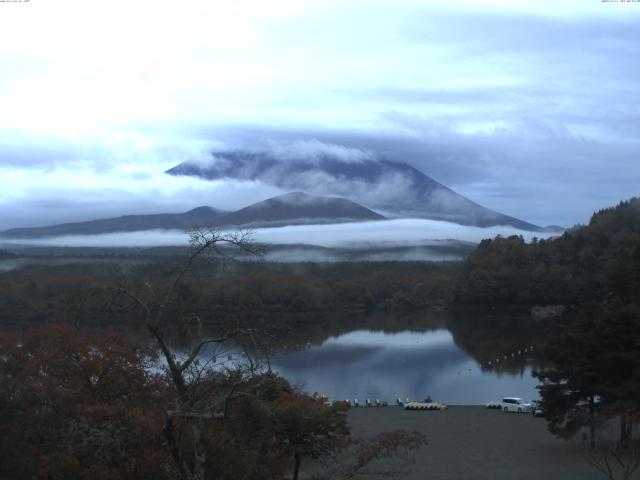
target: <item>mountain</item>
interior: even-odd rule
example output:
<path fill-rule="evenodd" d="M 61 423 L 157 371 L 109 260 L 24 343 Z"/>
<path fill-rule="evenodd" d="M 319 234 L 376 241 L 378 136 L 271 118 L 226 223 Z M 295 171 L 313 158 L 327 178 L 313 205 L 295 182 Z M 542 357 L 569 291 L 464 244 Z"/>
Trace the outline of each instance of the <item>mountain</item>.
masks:
<path fill-rule="evenodd" d="M 82 222 L 70 223 L 41 227 L 17 228 L 0 232 L 1 238 L 37 238 L 67 235 L 89 235 L 119 232 L 126 232 L 156 229 L 184 229 L 195 226 L 217 224 L 217 221 L 225 212 L 206 206 L 202 206 L 184 213 L 168 214 L 133 215 Z"/>
<path fill-rule="evenodd" d="M 300 192 L 294 192 L 275 197 L 256 203 L 232 213 L 227 214 L 220 217 L 218 223 L 227 226 L 262 227 L 270 227 L 301 224 L 340 223 L 355 221 L 376 220 L 381 220 L 385 217 L 351 201 L 341 198 L 323 197 L 310 195 Z"/>
<path fill-rule="evenodd" d="M 436 181 L 410 165 L 366 156 L 347 159 L 338 155 L 325 152 L 312 157 L 296 158 L 291 155 L 286 157 L 267 152 L 234 151 L 212 154 L 209 160 L 186 161 L 170 169 L 165 173 L 172 175 L 194 176 L 212 180 L 226 178 L 246 180 L 255 180 L 287 190 L 298 190 L 317 195 L 333 195 L 345 198 L 380 212 L 388 217 L 423 218 L 448 221 L 466 225 L 480 226 L 509 225 L 528 231 L 540 231 L 541 227 L 513 217 L 491 210 L 472 201 Z"/>
<path fill-rule="evenodd" d="M 127 232 L 157 229 L 184 229 L 192 227 L 212 225 L 234 227 L 265 227 L 306 224 L 333 223 L 341 223 L 354 221 L 381 220 L 385 217 L 346 199 L 314 196 L 299 192 L 293 192 L 256 203 L 234 212 L 228 213 L 205 206 L 196 208 L 184 213 L 170 214 L 134 215 L 42 227 L 18 228 L 0 232 L 0 237 L 7 239 L 41 238 L 68 235 L 90 235 L 120 232 Z"/>

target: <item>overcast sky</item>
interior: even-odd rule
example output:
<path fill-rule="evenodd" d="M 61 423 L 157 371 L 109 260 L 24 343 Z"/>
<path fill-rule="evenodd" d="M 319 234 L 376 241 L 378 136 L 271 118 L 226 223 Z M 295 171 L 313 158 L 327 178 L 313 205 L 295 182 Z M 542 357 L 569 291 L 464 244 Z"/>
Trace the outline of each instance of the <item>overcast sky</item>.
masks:
<path fill-rule="evenodd" d="M 25 3 L 0 2 L 0 229 L 132 213 L 180 211 L 206 204 L 225 209 L 237 208 L 280 192 L 273 188 L 250 182 L 212 182 L 164 175 L 163 171 L 186 159 L 202 157 L 211 150 L 279 145 L 284 148 L 291 142 L 314 141 L 357 148 L 411 164 L 482 205 L 535 223 L 569 225 L 587 221 L 592 211 L 640 193 L 640 2 L 487 0 L 271 1 L 107 1 L 31 0 Z"/>

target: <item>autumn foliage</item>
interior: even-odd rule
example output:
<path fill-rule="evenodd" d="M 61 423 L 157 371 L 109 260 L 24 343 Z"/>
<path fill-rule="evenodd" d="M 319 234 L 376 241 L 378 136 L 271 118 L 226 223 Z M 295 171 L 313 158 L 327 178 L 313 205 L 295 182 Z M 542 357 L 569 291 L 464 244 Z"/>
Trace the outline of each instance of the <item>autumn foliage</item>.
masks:
<path fill-rule="evenodd" d="M 0 480 L 43 479 L 51 480 L 190 479 L 175 458 L 193 459 L 193 436 L 188 417 L 167 421 L 178 399 L 175 387 L 153 348 L 119 333 L 81 331 L 65 322 L 34 327 L 22 333 L 0 333 Z M 250 480 L 295 478 L 302 461 L 314 461 L 339 452 L 353 452 L 353 464 L 343 471 L 357 471 L 372 460 L 422 445 L 423 440 L 404 433 L 391 433 L 369 440 L 351 439 L 347 425 L 346 405 L 329 406 L 292 388 L 285 380 L 269 371 L 244 377 L 231 369 L 204 374 L 187 384 L 187 388 L 223 397 L 225 387 L 232 384 L 235 393 L 221 415 L 214 415 L 201 420 L 206 451 L 205 478 Z"/>
<path fill-rule="evenodd" d="M 0 338 L 0 425 L 3 434 L 0 438 L 0 459 L 2 478 L 99 479 L 131 479 L 158 478 L 164 455 L 161 448 L 162 408 L 167 392 L 159 374 L 153 374 L 149 367 L 155 359 L 155 351 L 136 345 L 120 335 L 112 333 L 89 334 L 81 332 L 66 323 L 33 328 L 23 335 L 3 334 Z"/>

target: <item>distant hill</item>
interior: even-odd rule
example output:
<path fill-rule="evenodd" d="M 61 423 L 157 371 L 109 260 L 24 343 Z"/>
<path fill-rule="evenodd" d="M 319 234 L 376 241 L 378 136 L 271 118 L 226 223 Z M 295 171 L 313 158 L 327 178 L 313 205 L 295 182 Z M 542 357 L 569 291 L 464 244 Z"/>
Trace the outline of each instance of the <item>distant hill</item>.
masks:
<path fill-rule="evenodd" d="M 232 213 L 225 214 L 219 218 L 219 224 L 227 226 L 266 227 L 289 225 L 330 223 L 339 223 L 370 220 L 381 220 L 385 217 L 351 201 L 341 198 L 323 197 L 310 195 L 300 192 L 294 192 L 275 197 L 256 203 Z"/>
<path fill-rule="evenodd" d="M 499 225 L 509 225 L 526 231 L 543 231 L 540 226 L 491 210 L 472 201 L 436 181 L 408 164 L 367 157 L 348 160 L 326 153 L 315 156 L 311 159 L 282 158 L 267 152 L 236 151 L 212 154 L 210 161 L 186 161 L 170 169 L 166 173 L 172 175 L 193 176 L 212 180 L 225 178 L 260 181 L 287 190 L 303 191 L 311 194 L 340 196 L 375 210 L 391 218 L 424 218 L 454 222 L 459 224 L 485 227 Z"/>
<path fill-rule="evenodd" d="M 127 232 L 157 229 L 184 229 L 192 227 L 213 225 L 235 227 L 263 227 L 306 224 L 339 223 L 356 221 L 381 220 L 385 217 L 351 201 L 340 198 L 314 196 L 299 192 L 293 192 L 256 203 L 231 213 L 221 211 L 207 206 L 199 207 L 184 213 L 170 214 L 133 215 L 82 222 L 61 224 L 43 227 L 18 228 L 0 232 L 0 237 L 7 239 L 39 238 L 72 235 L 91 235 L 120 232 Z"/>
<path fill-rule="evenodd" d="M 42 227 L 20 228 L 11 229 L 0 233 L 1 238 L 19 239 L 24 238 L 38 238 L 68 235 L 90 235 L 120 232 L 126 232 L 159 229 L 184 229 L 194 226 L 216 224 L 218 220 L 225 212 L 210 207 L 205 206 L 196 208 L 184 213 L 173 213 L 142 215 L 131 215 L 114 218 L 101 219 L 83 222 L 68 223 Z"/>

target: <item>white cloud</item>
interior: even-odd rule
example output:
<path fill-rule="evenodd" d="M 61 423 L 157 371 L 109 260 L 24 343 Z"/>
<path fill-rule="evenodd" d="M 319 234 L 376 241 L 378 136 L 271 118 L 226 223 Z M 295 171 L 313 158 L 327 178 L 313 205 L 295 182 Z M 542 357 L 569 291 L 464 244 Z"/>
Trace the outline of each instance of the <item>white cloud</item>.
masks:
<path fill-rule="evenodd" d="M 447 222 L 418 219 L 392 220 L 324 225 L 305 225 L 257 229 L 253 233 L 253 240 L 261 244 L 284 245 L 304 244 L 325 247 L 335 247 L 362 248 L 400 245 L 405 246 L 419 246 L 440 245 L 439 240 L 456 240 L 476 243 L 485 238 L 492 238 L 498 235 L 522 235 L 527 241 L 536 236 L 540 238 L 552 235 L 522 231 L 509 226 L 484 228 L 464 226 Z M 178 231 L 151 230 L 151 231 L 89 235 L 65 236 L 31 240 L 20 240 L 20 244 L 39 246 L 96 247 L 179 246 L 188 244 L 188 237 L 184 232 Z M 2 243 L 9 244 L 16 242 L 7 240 Z"/>
<path fill-rule="evenodd" d="M 255 231 L 255 237 L 256 241 L 268 244 L 309 244 L 328 247 L 334 247 L 379 246 L 387 244 L 395 244 L 409 246 L 429 245 L 434 241 L 446 239 L 452 239 L 476 243 L 485 238 L 492 238 L 498 235 L 521 235 L 528 241 L 534 236 L 541 237 L 550 235 L 521 231 L 509 226 L 499 226 L 487 228 L 465 226 L 442 221 L 419 219 L 397 219 L 391 220 L 351 223 L 335 225 L 307 225 L 260 229 Z"/>
<path fill-rule="evenodd" d="M 269 142 L 269 151 L 274 157 L 284 161 L 290 160 L 314 162 L 320 159 L 324 156 L 329 156 L 333 159 L 348 163 L 374 159 L 375 155 L 371 152 L 360 149 L 352 148 L 318 141 L 316 138 L 312 140 L 303 140 L 285 143 L 273 141 Z"/>
<path fill-rule="evenodd" d="M 54 208 L 47 212 L 19 208 L 24 204 L 81 204 L 81 196 L 89 196 L 89 202 L 114 201 L 113 208 L 92 206 L 95 212 L 132 213 L 164 199 L 159 206 L 197 204 L 209 198 L 204 184 L 167 184 L 158 173 L 188 158 L 206 159 L 208 150 L 223 147 L 230 125 L 255 131 L 248 143 L 267 140 L 259 127 L 314 131 L 356 131 L 374 139 L 397 133 L 407 144 L 436 146 L 443 152 L 437 160 L 425 155 L 421 162 L 424 171 L 440 180 L 435 163 L 456 163 L 456 173 L 467 177 L 441 178 L 491 208 L 527 204 L 541 213 L 528 217 L 541 223 L 584 220 L 592 208 L 588 194 L 597 183 L 600 207 L 633 190 L 627 179 L 637 177 L 638 95 L 640 40 L 636 26 L 640 16 L 637 2 L 470 0 L 427 2 L 420 0 L 313 0 L 156 2 L 152 0 L 96 2 L 58 0 L 0 4 L 0 192 L 0 217 L 8 228 L 32 214 L 41 223 L 49 212 L 56 219 L 71 218 Z M 364 145 L 318 146 L 315 134 L 279 152 L 282 159 L 294 154 L 314 158 L 324 150 L 351 162 L 367 157 L 371 151 Z M 539 199 L 517 184 L 522 179 L 543 185 L 553 184 L 554 197 Z M 549 204 L 564 205 L 567 197 L 576 198 L 570 213 L 547 216 Z M 496 199 L 473 186 L 480 182 L 491 183 L 489 190 L 507 192 L 509 197 Z M 234 200 L 237 207 L 265 197 L 240 191 L 247 198 Z M 210 203 L 229 199 L 232 190 L 221 188 Z M 611 172 L 627 171 L 624 188 Z M 584 179 L 573 179 L 571 173 L 584 171 Z M 29 166 L 31 173 L 14 171 Z"/>
<path fill-rule="evenodd" d="M 208 205 L 218 209 L 231 211 L 282 193 L 280 189 L 254 181 L 232 180 L 214 182 L 186 177 L 177 177 L 164 174 L 162 170 L 149 170 L 145 165 L 127 164 L 108 171 L 95 171 L 91 167 L 80 165 L 71 165 L 49 168 L 45 166 L 26 169 L 10 167 L 0 167 L 0 176 L 4 185 L 0 192 L 0 230 L 24 226 L 39 226 L 76 221 L 83 221 L 131 214 L 174 213 L 184 212 L 198 206 Z"/>

